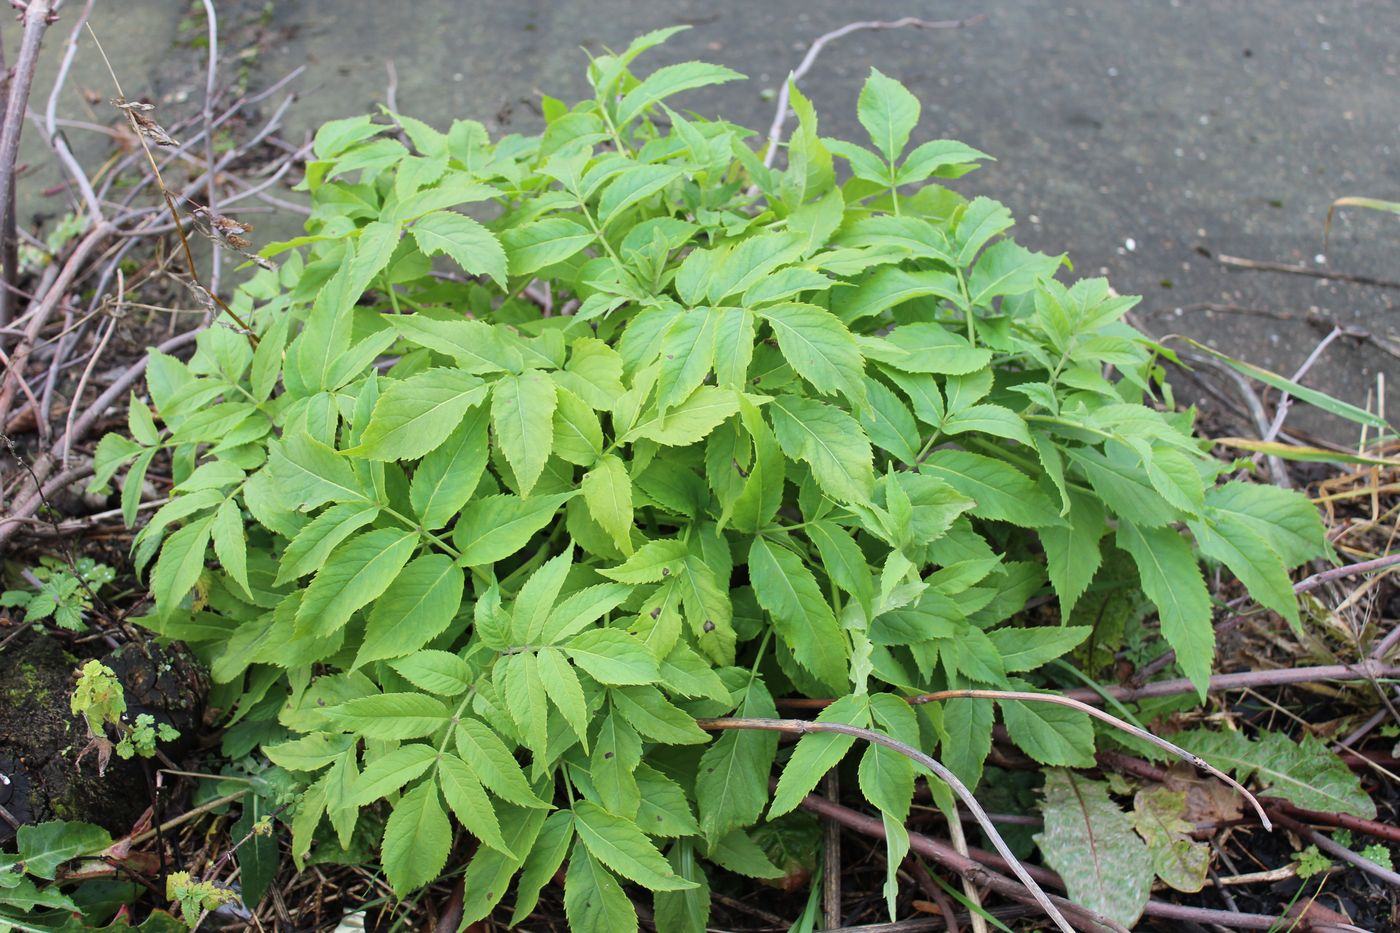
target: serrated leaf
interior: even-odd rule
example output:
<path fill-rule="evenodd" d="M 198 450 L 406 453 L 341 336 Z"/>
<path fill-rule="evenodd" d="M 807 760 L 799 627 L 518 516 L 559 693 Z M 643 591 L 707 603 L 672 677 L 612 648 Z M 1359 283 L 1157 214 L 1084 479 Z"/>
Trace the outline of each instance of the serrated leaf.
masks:
<path fill-rule="evenodd" d="M 598 570 L 604 576 L 623 583 L 636 584 L 658 582 L 680 571 L 688 551 L 686 544 L 682 541 L 674 539 L 655 539 L 647 542 L 622 564 L 616 567 Z"/>
<path fill-rule="evenodd" d="M 390 666 L 412 684 L 432 694 L 443 697 L 457 697 L 470 689 L 474 678 L 471 666 L 459 656 L 447 651 L 430 649 L 419 651 L 391 662 Z"/>
<path fill-rule="evenodd" d="M 516 276 L 526 275 L 570 258 L 592 243 L 596 235 L 583 224 L 568 215 L 548 217 L 505 230 L 500 237 L 506 254 L 511 275 Z"/>
<path fill-rule="evenodd" d="M 498 441 L 519 482 L 522 496 L 527 496 L 542 472 L 552 450 L 554 435 L 553 417 L 557 403 L 555 385 L 546 374 L 537 370 L 528 370 L 520 375 L 505 375 L 497 381 L 492 392 L 492 421 Z"/>
<path fill-rule="evenodd" d="M 325 714 L 337 728 L 357 732 L 366 738 L 391 740 L 416 738 L 428 735 L 449 722 L 449 712 L 440 700 L 418 693 L 386 693 L 353 699 L 327 710 Z"/>
<path fill-rule="evenodd" d="M 568 492 L 551 495 L 541 495 L 525 499 L 509 494 L 486 497 L 469 503 L 463 511 L 453 533 L 453 542 L 462 553 L 459 564 L 470 567 L 489 564 L 508 557 L 523 548 L 532 536 L 549 524 L 560 507 L 577 493 Z"/>
<path fill-rule="evenodd" d="M 379 505 L 367 503 L 343 503 L 332 506 L 303 527 L 283 552 L 274 581 L 276 587 L 308 574 L 322 566 L 335 547 L 360 528 L 372 522 L 379 513 Z"/>
<path fill-rule="evenodd" d="M 106 830 L 88 822 L 53 820 L 38 824 L 25 824 L 18 828 L 15 838 L 18 857 L 24 862 L 24 873 L 37 878 L 54 879 L 59 866 L 76 857 L 101 852 L 112 844 L 111 834 Z M 8 897 L 7 891 L 0 898 Z"/>
<path fill-rule="evenodd" d="M 868 441 L 858 423 L 843 411 L 813 399 L 785 395 L 774 400 L 767 406 L 778 442 L 788 457 L 805 462 L 811 467 L 814 477 L 823 490 L 840 502 L 865 502 L 874 486 L 873 455 Z"/>
<path fill-rule="evenodd" d="M 1210 597 L 1195 556 L 1182 536 L 1170 528 L 1143 528 L 1121 518 L 1116 537 L 1118 546 L 1129 553 L 1137 566 L 1143 591 L 1158 609 L 1162 634 L 1177 653 L 1177 661 L 1203 698 L 1215 654 L 1215 635 L 1213 627 Z"/>
<path fill-rule="evenodd" d="M 638 928 L 636 910 L 612 873 L 579 841 L 574 845 L 565 879 L 565 910 L 570 929 L 585 933 L 634 933 Z"/>
<path fill-rule="evenodd" d="M 224 569 L 241 588 L 244 593 L 251 595 L 251 588 L 248 575 L 248 553 L 242 513 L 231 497 L 225 500 L 216 513 L 211 526 L 211 536 L 215 553 Z"/>
<path fill-rule="evenodd" d="M 418 545 L 418 534 L 404 529 L 376 529 L 352 537 L 335 550 L 307 587 L 296 617 L 297 630 L 320 636 L 330 635 L 344 627 L 354 612 L 381 596 L 394 581 Z"/>
<path fill-rule="evenodd" d="M 358 667 L 370 661 L 397 657 L 411 653 L 425 645 L 448 627 L 460 607 L 464 590 L 464 574 L 449 556 L 438 554 L 427 554 L 415 559 L 403 569 L 376 602 L 369 614 L 364 636 L 353 666 Z"/>
<path fill-rule="evenodd" d="M 401 798 L 386 822 L 382 846 L 382 860 L 385 873 L 396 894 L 402 896 L 436 879 L 444 868 L 451 843 L 451 827 L 440 801 L 435 782 L 428 780 L 419 784 Z"/>
<path fill-rule="evenodd" d="M 509 856 L 515 857 L 502 835 L 500 824 L 494 808 L 470 766 L 458 757 L 445 754 L 438 758 L 437 779 L 443 797 L 460 823 L 484 844 Z"/>
<path fill-rule="evenodd" d="M 605 454 L 583 478 L 580 487 L 592 518 L 607 532 L 624 555 L 631 554 L 633 549 L 631 537 L 633 518 L 632 483 L 625 464 L 616 456 Z"/>
<path fill-rule="evenodd" d="M 644 834 L 631 822 L 608 812 L 590 801 L 580 800 L 574 804 L 575 825 L 580 840 L 590 853 L 601 862 L 630 880 L 654 891 L 691 889 L 696 885 L 674 875 L 669 865 Z"/>
<path fill-rule="evenodd" d="M 425 371 L 403 380 L 390 382 L 376 403 L 359 445 L 343 452 L 351 456 L 360 456 L 379 461 L 418 459 L 441 446 L 470 409 L 477 407 L 485 399 L 488 388 L 479 378 L 457 369 L 443 367 Z"/>
<path fill-rule="evenodd" d="M 281 441 L 270 444 L 270 470 L 278 495 L 286 501 L 295 503 L 300 510 L 308 511 L 327 502 L 368 501 L 374 499 L 355 475 L 348 461 L 307 433 L 295 432 Z"/>
<path fill-rule="evenodd" d="M 1323 741 L 1307 733 L 1296 739 L 1279 732 L 1263 732 L 1255 742 L 1236 731 L 1213 732 L 1197 729 L 1174 737 L 1179 744 L 1244 781 L 1252 778 L 1270 793 L 1305 809 L 1344 813 L 1368 819 L 1374 818 L 1376 811 L 1374 802 L 1361 786 L 1359 779 Z"/>
<path fill-rule="evenodd" d="M 503 288 L 507 286 L 507 261 L 505 252 L 496 237 L 480 223 L 465 215 L 446 211 L 437 211 L 421 217 L 410 230 L 425 255 L 431 257 L 440 253 L 448 254 L 466 273 L 487 275 Z"/>
<path fill-rule="evenodd" d="M 766 817 L 771 820 L 796 808 L 807 794 L 811 792 L 826 773 L 836 766 L 856 741 L 854 736 L 841 733 L 821 732 L 803 735 L 781 775 Z M 834 722 L 860 727 L 870 727 L 868 695 L 846 695 L 826 707 L 817 718 L 817 722 Z"/>
<path fill-rule="evenodd" d="M 745 731 L 725 731 L 702 756 L 696 778 L 695 793 L 701 828 L 712 844 L 739 827 L 751 825 L 758 820 L 768 799 L 767 778 L 776 754 L 778 742 L 776 733 Z M 735 715 L 744 718 L 776 718 L 778 714 L 775 704 L 762 679 L 755 675 L 749 678 L 735 710 Z"/>
<path fill-rule="evenodd" d="M 1073 767 L 1092 767 L 1094 763 L 1094 733 L 1092 724 L 1086 714 L 1063 706 L 1048 703 L 1001 700 L 1000 704 L 1004 723 L 1013 742 L 1031 757 L 1042 764 Z"/>
<path fill-rule="evenodd" d="M 437 759 L 436 749 L 428 744 L 414 742 L 407 744 L 377 757 L 368 763 L 355 782 L 353 795 L 349 803 L 358 807 L 364 807 L 397 791 L 407 783 L 427 771 Z"/>
<path fill-rule="evenodd" d="M 1060 524 L 1062 520 L 1049 497 L 1025 474 L 1005 462 L 972 452 L 952 449 L 934 450 L 920 466 L 920 472 L 940 478 L 962 494 L 974 500 L 977 504 L 972 513 L 979 517 L 1009 522 L 1024 527 L 1041 527 Z"/>
<path fill-rule="evenodd" d="M 624 95 L 617 107 L 616 125 L 623 127 L 653 104 L 681 91 L 742 79 L 743 75 L 726 67 L 697 61 L 690 61 L 662 67 L 649 75 Z"/>
<path fill-rule="evenodd" d="M 1153 873 L 1148 848 L 1133 831 L 1130 819 L 1110 800 L 1106 783 L 1091 781 L 1067 771 L 1054 769 L 1047 771 L 1042 810 L 1045 829 L 1035 837 L 1048 865 L 1056 870 L 1065 881 L 1070 898 L 1078 904 L 1101 913 L 1127 927 L 1135 925 L 1148 901 Z"/>
<path fill-rule="evenodd" d="M 523 358 L 517 345 L 506 339 L 501 330 L 481 321 L 453 319 L 443 320 L 416 314 L 412 315 L 394 315 L 389 320 L 395 329 L 412 343 L 452 357 L 464 371 L 476 375 L 498 372 L 518 372 L 524 367 Z"/>
<path fill-rule="evenodd" d="M 615 709 L 644 737 L 669 745 L 698 744 L 708 741 L 708 735 L 697 726 L 694 719 L 672 704 L 655 687 L 647 686 L 614 687 L 609 693 Z"/>
<path fill-rule="evenodd" d="M 748 559 L 751 583 L 759 603 L 772 617 L 777 634 L 787 644 L 796 660 L 833 691 L 842 692 L 848 685 L 847 642 L 813 575 L 801 558 L 786 548 L 774 545 L 760 537 L 753 539 Z"/>
<path fill-rule="evenodd" d="M 854 407 L 865 404 L 864 361 L 855 340 L 840 319 L 822 308 L 798 302 L 785 302 L 760 309 L 757 313 L 768 322 L 789 365 L 822 394 L 843 393 Z"/>
<path fill-rule="evenodd" d="M 588 706 L 577 676 L 559 649 L 551 647 L 539 649 L 538 658 L 540 673 L 547 696 L 564 717 L 581 741 L 585 753 L 588 749 Z"/>
<path fill-rule="evenodd" d="M 640 640 L 614 628 L 600 628 L 586 631 L 576 636 L 562 647 L 577 665 L 601 683 L 613 686 L 652 684 L 661 677 L 655 660 Z"/>
<path fill-rule="evenodd" d="M 872 142 L 891 164 L 902 154 L 911 132 L 918 121 L 921 109 L 918 99 L 897 81 L 872 68 L 859 96 L 858 105 L 858 118 L 869 134 Z"/>
<path fill-rule="evenodd" d="M 631 443 L 641 437 L 666 446 L 684 447 L 702 440 L 718 425 L 738 410 L 739 398 L 733 390 L 703 384 L 683 401 L 663 415 L 655 410 L 646 415 L 623 436 L 622 443 Z"/>
<path fill-rule="evenodd" d="M 1022 627 L 997 629 L 986 634 L 1001 655 L 1003 667 L 1008 672 L 1033 670 L 1067 653 L 1084 641 L 1092 633 L 1092 626 L 1043 626 L 1030 628 Z"/>
<path fill-rule="evenodd" d="M 599 200 L 598 213 L 598 222 L 604 229 L 626 209 L 655 194 L 682 175 L 680 169 L 666 165 L 633 164 L 617 176 L 604 190 Z"/>
<path fill-rule="evenodd" d="M 509 750 L 494 731 L 479 720 L 464 716 L 455 726 L 454 739 L 459 753 L 469 765 L 480 782 L 502 799 L 519 806 L 534 809 L 548 809 L 551 805 L 539 798 L 531 788 L 522 769 Z"/>

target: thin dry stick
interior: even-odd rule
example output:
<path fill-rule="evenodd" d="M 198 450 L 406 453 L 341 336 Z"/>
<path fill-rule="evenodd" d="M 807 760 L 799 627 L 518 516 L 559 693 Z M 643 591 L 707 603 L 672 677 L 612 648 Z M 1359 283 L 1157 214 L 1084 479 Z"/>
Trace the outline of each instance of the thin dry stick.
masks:
<path fill-rule="evenodd" d="M 1021 903 L 1039 906 L 1040 901 L 1014 880 L 999 874 L 987 867 L 993 865 L 1010 867 L 1011 863 L 991 853 L 983 853 L 977 850 L 965 858 L 945 842 L 916 832 L 909 832 L 911 850 L 934 861 L 960 876 L 972 878 L 974 882 Z M 803 808 L 824 818 L 834 820 L 851 829 L 876 838 L 887 837 L 883 821 L 831 802 L 811 793 L 801 802 Z M 1122 925 L 1098 913 L 1055 895 L 1045 895 L 1067 915 L 1073 917 L 1082 929 L 1102 928 L 1121 933 L 1128 933 Z M 1056 874 L 1038 866 L 1025 866 L 1026 871 L 1039 881 L 1063 888 L 1063 882 Z"/>
<path fill-rule="evenodd" d="M 251 327 L 214 292 L 204 286 L 200 280 L 190 246 L 182 225 L 174 196 L 165 184 L 142 127 L 137 121 L 133 108 L 121 108 L 132 130 L 141 146 L 154 175 L 154 179 L 165 201 L 178 235 L 186 261 L 190 278 L 193 284 L 236 323 L 254 348 L 259 341 Z M 87 27 L 109 72 L 119 97 L 125 99 L 114 69 L 107 58 L 99 40 L 89 23 Z"/>
<path fill-rule="evenodd" d="M 1272 830 L 1272 824 L 1260 801 L 1241 784 L 1200 757 L 1164 739 L 1095 707 L 1065 696 L 1049 693 L 971 689 L 939 691 L 908 698 L 911 704 L 959 698 L 1040 702 L 1072 708 L 1098 719 L 1120 730 L 1152 744 L 1188 762 L 1234 788 L 1251 803 L 1266 830 Z"/>
<path fill-rule="evenodd" d="M 30 0 L 23 13 L 23 34 L 3 120 L 0 126 L 0 218 L 5 240 L 3 248 L 7 254 L 13 247 L 15 203 L 15 177 L 18 151 L 28 100 L 32 86 L 44 33 L 56 18 L 57 3 L 52 0 Z M 0 289 L 0 326 L 7 324 L 12 316 L 13 295 L 9 288 L 17 283 L 7 275 L 15 271 L 7 258 L 4 263 L 7 277 Z"/>
<path fill-rule="evenodd" d="M 48 98 L 43 125 L 47 140 L 79 191 L 93 223 L 101 223 L 103 216 L 99 201 L 93 189 L 91 182 L 76 160 L 63 134 L 58 131 L 59 120 L 56 115 L 58 100 L 64 87 L 78 48 L 77 39 L 95 7 L 95 0 L 87 0 L 65 42 L 63 59 Z"/>
<path fill-rule="evenodd" d="M 982 906 L 980 894 L 974 881 L 966 877 L 961 878 L 964 895 L 968 900 L 970 907 L 969 921 L 974 933 L 990 933 L 985 919 L 979 911 Z M 961 855 L 970 856 L 965 832 L 960 820 L 948 820 L 949 838 L 955 850 Z"/>
<path fill-rule="evenodd" d="M 782 732 L 799 735 L 821 732 L 843 734 L 886 747 L 903 755 L 926 768 L 945 782 L 964 803 L 1002 856 L 1039 905 L 1063 933 L 1075 933 L 1064 916 L 1011 851 L 976 798 L 960 779 L 934 758 L 915 748 L 874 730 L 837 723 L 826 723 L 794 719 L 718 718 L 696 720 L 699 727 L 707 731 L 739 729 Z"/>
<path fill-rule="evenodd" d="M 842 870 L 840 825 L 833 823 L 827 823 L 824 830 L 823 873 L 823 904 L 824 926 L 829 930 L 842 926 L 841 909 L 841 880 Z M 838 802 L 840 794 L 839 774 L 834 770 L 825 775 L 823 791 L 828 799 Z"/>
<path fill-rule="evenodd" d="M 975 25 L 985 20 L 985 16 L 980 14 L 963 20 L 929 21 L 910 16 L 892 21 L 865 21 L 853 22 L 818 37 L 811 45 L 800 63 L 779 90 L 775 115 L 769 131 L 767 149 L 763 162 L 765 167 L 771 168 L 775 160 L 777 150 L 782 140 L 783 130 L 787 117 L 790 94 L 790 85 L 802 79 L 814 64 L 819 54 L 828 43 L 856 31 L 871 30 L 887 30 L 905 28 L 930 29 L 954 29 Z"/>
<path fill-rule="evenodd" d="M 218 53 L 218 19 L 212 0 L 203 0 L 208 30 L 208 60 L 206 78 L 206 91 L 202 113 L 205 130 L 204 144 L 206 161 L 210 168 L 207 179 L 206 196 L 207 206 L 211 219 L 218 214 L 216 178 L 218 174 L 213 169 L 215 162 L 214 156 L 213 109 L 217 79 Z M 219 289 L 221 274 L 221 245 L 216 237 L 211 239 L 211 263 L 209 292 L 216 293 Z"/>
<path fill-rule="evenodd" d="M 1400 282 L 1380 279 L 1368 276 L 1318 270 L 1304 266 L 1242 258 L 1221 254 L 1213 257 L 1221 264 L 1235 267 L 1261 271 L 1269 271 L 1385 288 L 1400 289 Z"/>

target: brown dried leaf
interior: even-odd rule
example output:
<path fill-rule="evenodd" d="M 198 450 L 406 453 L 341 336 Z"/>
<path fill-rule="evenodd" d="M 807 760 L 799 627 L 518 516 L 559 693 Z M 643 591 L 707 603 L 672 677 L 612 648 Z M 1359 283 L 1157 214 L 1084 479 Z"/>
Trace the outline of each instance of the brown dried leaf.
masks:
<path fill-rule="evenodd" d="M 1184 762 L 1177 762 L 1169 769 L 1165 785 L 1168 790 L 1184 792 L 1186 796 L 1184 818 L 1192 823 L 1225 822 L 1241 818 L 1243 811 L 1243 800 L 1239 793 L 1216 779 L 1198 775 L 1193 766 Z"/>

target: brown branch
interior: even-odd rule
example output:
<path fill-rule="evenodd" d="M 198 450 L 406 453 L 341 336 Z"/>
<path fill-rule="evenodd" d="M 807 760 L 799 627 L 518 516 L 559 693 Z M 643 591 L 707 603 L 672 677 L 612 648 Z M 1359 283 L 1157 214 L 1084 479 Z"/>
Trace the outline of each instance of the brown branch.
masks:
<path fill-rule="evenodd" d="M 721 718 L 696 720 L 699 727 L 707 731 L 718 731 L 732 729 L 770 731 L 801 735 L 821 732 L 843 734 L 891 749 L 919 764 L 943 780 L 963 802 L 1036 902 L 1064 933 L 1074 933 L 1063 915 L 1011 851 L 980 804 L 960 779 L 934 758 L 915 748 L 874 730 L 837 723 L 826 723 L 794 719 Z"/>

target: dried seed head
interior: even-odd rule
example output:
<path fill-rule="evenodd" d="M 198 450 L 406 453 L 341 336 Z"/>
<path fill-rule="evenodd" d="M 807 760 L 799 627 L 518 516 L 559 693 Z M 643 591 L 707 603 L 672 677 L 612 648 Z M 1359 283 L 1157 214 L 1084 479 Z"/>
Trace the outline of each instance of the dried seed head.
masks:
<path fill-rule="evenodd" d="M 112 105 L 124 113 L 138 132 L 159 146 L 173 149 L 179 145 L 164 129 L 146 114 L 155 109 L 153 105 L 139 101 L 131 102 L 120 97 L 111 99 Z"/>

